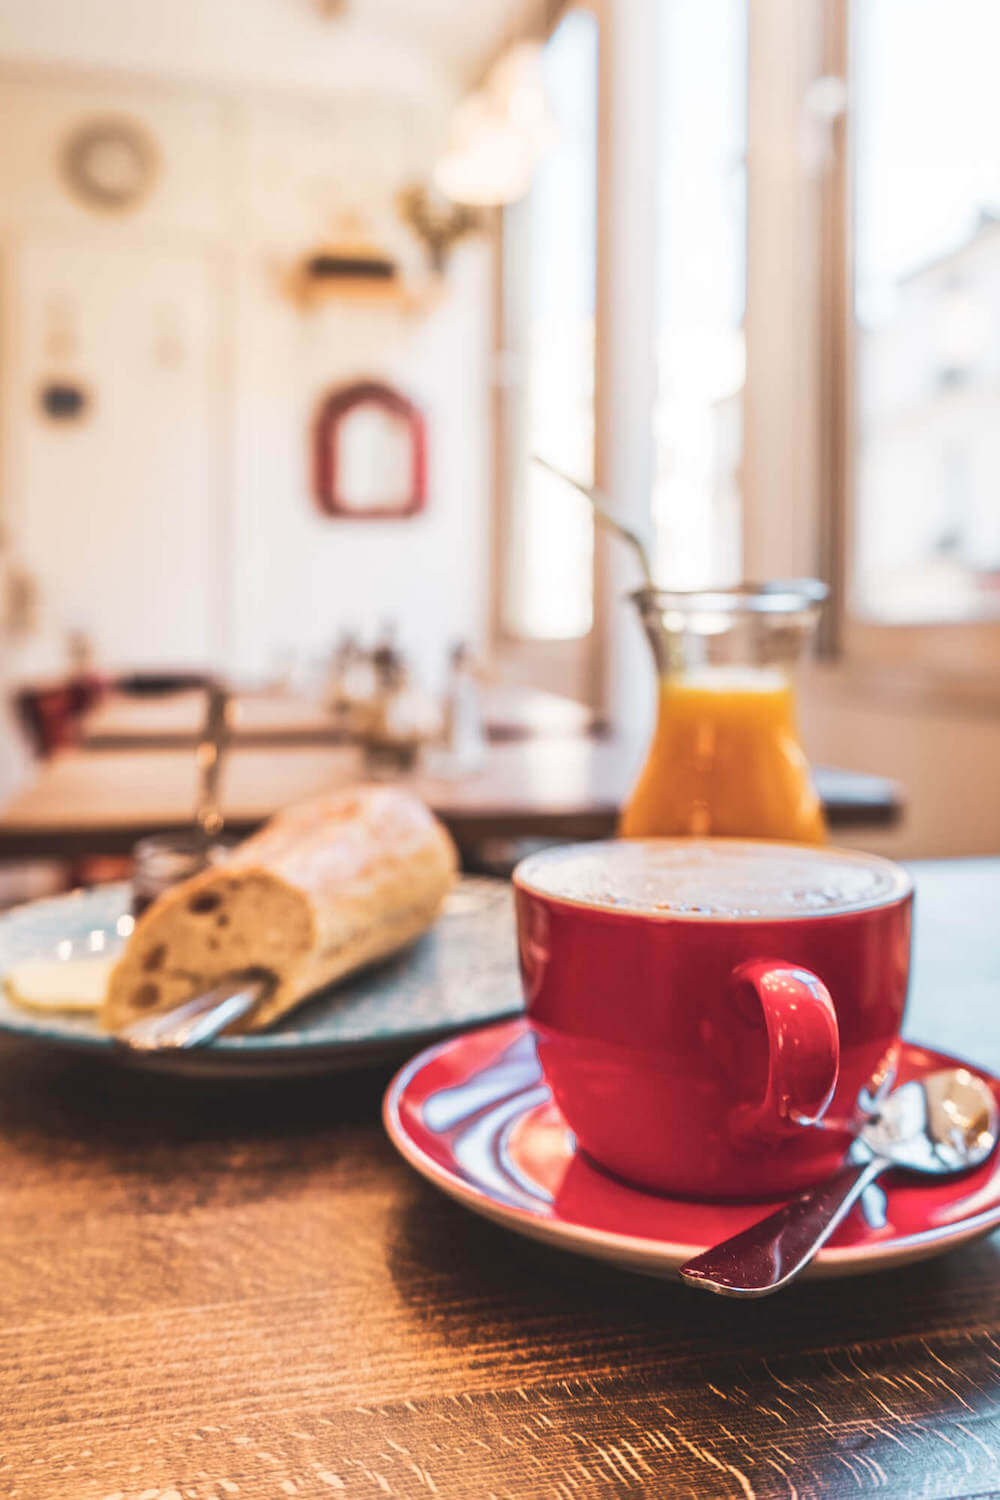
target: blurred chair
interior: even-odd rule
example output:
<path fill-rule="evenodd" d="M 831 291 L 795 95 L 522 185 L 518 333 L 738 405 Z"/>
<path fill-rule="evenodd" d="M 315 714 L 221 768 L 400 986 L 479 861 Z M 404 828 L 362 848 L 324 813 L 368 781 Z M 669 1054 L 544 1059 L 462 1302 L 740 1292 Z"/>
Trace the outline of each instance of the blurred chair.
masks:
<path fill-rule="evenodd" d="M 83 710 L 77 706 L 78 698 L 68 683 L 38 687 L 23 687 L 16 692 L 14 700 L 19 719 L 28 736 L 35 755 L 43 759 L 74 742 Z"/>
<path fill-rule="evenodd" d="M 79 742 L 81 718 L 110 690 L 133 696 L 158 696 L 199 689 L 209 690 L 215 681 L 212 675 L 204 672 L 165 670 L 133 672 L 109 680 L 87 672 L 72 675 L 61 681 L 23 686 L 14 694 L 17 712 L 36 756 L 45 759 L 58 750 Z"/>

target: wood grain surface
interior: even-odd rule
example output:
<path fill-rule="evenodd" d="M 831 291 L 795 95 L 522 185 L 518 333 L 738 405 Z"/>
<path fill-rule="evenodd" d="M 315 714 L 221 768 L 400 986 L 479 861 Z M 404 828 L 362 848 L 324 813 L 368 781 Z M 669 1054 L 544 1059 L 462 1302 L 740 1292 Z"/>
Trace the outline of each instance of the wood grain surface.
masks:
<path fill-rule="evenodd" d="M 484 1497 L 637 1495 L 816 1500 L 871 1496 L 973 1497 L 1000 1493 L 1000 1242 L 994 1238 L 941 1259 L 867 1279 L 805 1284 L 774 1300 L 740 1305 L 559 1254 L 476 1219 L 426 1185 L 395 1156 L 377 1122 L 385 1074 L 229 1087 L 143 1076 L 5 1043 L 0 1056 L 0 1495 L 30 1500 L 282 1500 L 286 1496 Z M 966 861 L 918 870 L 919 954 L 909 1034 L 1000 1066 L 1000 960 L 996 940 L 1000 861 Z"/>

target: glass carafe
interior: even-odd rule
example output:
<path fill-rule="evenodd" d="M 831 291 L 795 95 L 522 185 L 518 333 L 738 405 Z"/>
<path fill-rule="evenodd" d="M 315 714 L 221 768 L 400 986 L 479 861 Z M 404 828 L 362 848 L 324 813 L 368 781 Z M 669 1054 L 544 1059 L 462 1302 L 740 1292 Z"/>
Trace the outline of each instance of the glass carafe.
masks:
<path fill-rule="evenodd" d="M 825 821 L 799 735 L 793 669 L 817 623 L 826 587 L 811 579 L 681 593 L 645 588 L 632 595 L 654 654 L 659 682 L 656 726 L 643 769 L 622 813 L 620 832 L 625 837 L 686 835 L 761 838 L 816 843 L 826 840 Z"/>

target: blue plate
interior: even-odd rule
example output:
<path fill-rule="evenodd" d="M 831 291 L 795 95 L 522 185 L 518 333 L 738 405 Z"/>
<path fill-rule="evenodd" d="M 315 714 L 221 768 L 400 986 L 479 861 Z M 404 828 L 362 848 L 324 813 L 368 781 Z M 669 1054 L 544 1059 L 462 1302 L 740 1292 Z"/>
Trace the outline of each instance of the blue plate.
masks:
<path fill-rule="evenodd" d="M 13 1004 L 0 984 L 0 1030 L 49 1045 L 85 1050 L 115 1060 L 176 1073 L 222 1076 L 270 1075 L 328 1071 L 396 1060 L 446 1034 L 521 1014 L 511 887 L 504 881 L 465 876 L 456 886 L 434 928 L 404 952 L 316 995 L 266 1032 L 220 1038 L 202 1049 L 166 1054 L 131 1052 L 101 1030 L 95 1015 L 29 1011 Z M 9 966 L 25 958 L 77 956 L 86 952 L 113 953 L 120 948 L 131 929 L 129 886 L 119 883 L 25 905 L 0 914 L 0 982 Z"/>

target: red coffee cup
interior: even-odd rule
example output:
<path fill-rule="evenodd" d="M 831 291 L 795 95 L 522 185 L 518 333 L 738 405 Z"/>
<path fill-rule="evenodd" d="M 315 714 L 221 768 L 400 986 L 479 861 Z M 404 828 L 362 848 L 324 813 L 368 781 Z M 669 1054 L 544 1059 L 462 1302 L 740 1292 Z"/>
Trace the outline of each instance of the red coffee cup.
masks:
<path fill-rule="evenodd" d="M 635 840 L 549 850 L 523 860 L 514 873 L 519 952 L 526 1004 L 547 1081 L 581 1148 L 602 1166 L 629 1181 L 665 1193 L 699 1198 L 762 1199 L 793 1193 L 834 1169 L 865 1117 L 893 1084 L 908 981 L 913 886 L 905 872 L 888 861 L 850 851 L 728 840 Z"/>

